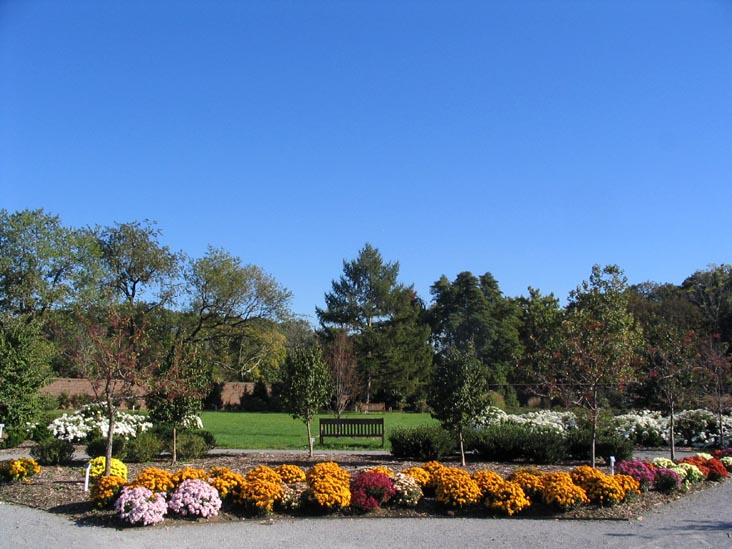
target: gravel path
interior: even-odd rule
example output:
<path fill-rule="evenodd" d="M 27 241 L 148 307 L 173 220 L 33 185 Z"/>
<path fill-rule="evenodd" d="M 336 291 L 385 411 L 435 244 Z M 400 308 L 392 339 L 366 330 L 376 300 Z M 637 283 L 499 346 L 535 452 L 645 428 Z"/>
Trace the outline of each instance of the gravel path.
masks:
<path fill-rule="evenodd" d="M 78 526 L 64 517 L 27 508 L 0 504 L 0 549 L 53 546 L 66 549 L 107 547 L 146 548 L 174 547 L 187 548 L 215 547 L 219 549 L 257 547 L 279 548 L 312 547 L 356 548 L 379 547 L 421 548 L 428 547 L 531 547 L 573 549 L 586 549 L 590 547 L 647 548 L 692 547 L 732 547 L 732 482 L 728 481 L 685 497 L 634 521 L 581 521 L 559 520 L 436 518 L 422 519 L 339 519 L 317 518 L 272 521 L 247 519 L 241 522 L 123 529 Z"/>

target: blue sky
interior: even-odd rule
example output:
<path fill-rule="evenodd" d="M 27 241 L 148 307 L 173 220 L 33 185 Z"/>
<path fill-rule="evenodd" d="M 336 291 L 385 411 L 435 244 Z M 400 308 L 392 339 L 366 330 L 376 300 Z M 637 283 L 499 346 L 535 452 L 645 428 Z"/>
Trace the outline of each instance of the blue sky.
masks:
<path fill-rule="evenodd" d="M 0 1 L 0 206 L 10 211 L 42 207 L 73 227 L 152 218 L 163 231 L 163 242 L 198 258 L 210 243 L 263 268 L 294 293 L 293 310 L 311 317 L 343 266 L 368 241 L 401 266 L 400 279 L 429 300 L 429 288 L 443 273 L 452 279 L 461 271 L 492 272 L 507 296 L 521 295 L 529 285 L 562 298 L 588 276 L 593 264 L 617 263 L 633 283 L 649 280 L 677 283 L 708 264 L 730 263 L 729 213 L 732 194 L 732 2 L 720 1 L 301 1 Z"/>

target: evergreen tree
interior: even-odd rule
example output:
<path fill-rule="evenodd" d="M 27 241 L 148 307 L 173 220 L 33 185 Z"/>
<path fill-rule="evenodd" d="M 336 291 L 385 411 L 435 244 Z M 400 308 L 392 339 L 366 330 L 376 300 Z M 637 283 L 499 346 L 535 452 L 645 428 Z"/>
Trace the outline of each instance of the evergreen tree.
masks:
<path fill-rule="evenodd" d="M 515 393 L 508 383 L 508 377 L 520 353 L 517 308 L 513 302 L 503 297 L 493 276 L 489 272 L 478 278 L 469 272 L 462 272 L 451 282 L 443 275 L 432 287 L 433 303 L 429 314 L 435 347 L 438 353 L 453 347 L 464 349 L 469 343 L 475 347 L 476 356 L 483 366 L 483 372 L 487 382 L 509 400 L 515 400 Z"/>
<path fill-rule="evenodd" d="M 326 339 L 332 340 L 336 333 L 345 330 L 351 338 L 359 372 L 364 385 L 363 396 L 367 403 L 374 397 L 384 399 L 388 405 L 400 407 L 407 400 L 414 400 L 428 374 L 431 362 L 429 351 L 429 329 L 422 318 L 421 305 L 412 288 L 398 282 L 399 264 L 384 261 L 379 251 L 367 243 L 354 261 L 343 261 L 343 273 L 338 281 L 333 280 L 331 292 L 325 295 L 326 309 L 317 308 L 316 312 Z"/>

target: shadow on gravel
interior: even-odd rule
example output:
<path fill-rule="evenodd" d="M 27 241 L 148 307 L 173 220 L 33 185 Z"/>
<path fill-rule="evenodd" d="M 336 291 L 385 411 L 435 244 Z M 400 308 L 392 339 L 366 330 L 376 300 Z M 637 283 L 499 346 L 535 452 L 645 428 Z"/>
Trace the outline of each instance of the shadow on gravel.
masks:
<path fill-rule="evenodd" d="M 674 532 L 683 531 L 693 531 L 697 532 L 702 531 L 728 531 L 732 532 L 732 522 L 728 521 L 713 521 L 684 521 L 676 526 L 663 528 L 663 530 Z"/>
<path fill-rule="evenodd" d="M 77 502 L 66 504 L 56 506 L 48 509 L 49 512 L 57 514 L 72 515 L 77 515 L 87 513 L 93 509 L 93 505 L 89 502 L 83 501 L 85 502 Z"/>

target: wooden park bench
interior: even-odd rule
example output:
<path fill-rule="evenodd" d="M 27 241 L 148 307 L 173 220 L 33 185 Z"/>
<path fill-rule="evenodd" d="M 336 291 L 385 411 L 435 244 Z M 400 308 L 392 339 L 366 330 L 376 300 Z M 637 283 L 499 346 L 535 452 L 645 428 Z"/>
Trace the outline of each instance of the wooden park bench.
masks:
<path fill-rule="evenodd" d="M 381 437 L 381 446 L 384 447 L 385 439 L 384 418 L 367 419 L 353 418 L 339 418 L 324 419 L 320 418 L 319 422 L 320 444 L 322 445 L 325 437 L 344 438 L 372 438 Z"/>
<path fill-rule="evenodd" d="M 376 412 L 386 412 L 386 406 L 384 402 L 372 402 L 370 403 L 361 403 L 359 405 L 361 413 Z"/>

